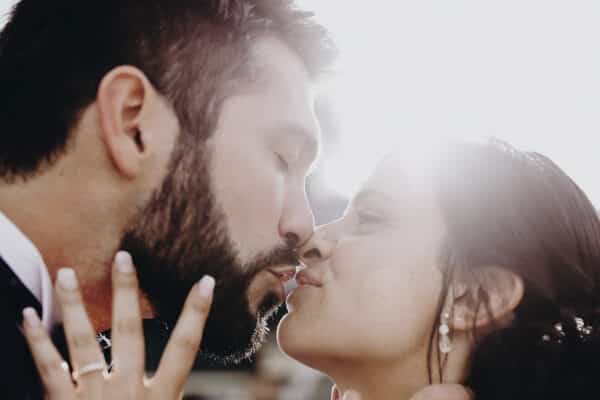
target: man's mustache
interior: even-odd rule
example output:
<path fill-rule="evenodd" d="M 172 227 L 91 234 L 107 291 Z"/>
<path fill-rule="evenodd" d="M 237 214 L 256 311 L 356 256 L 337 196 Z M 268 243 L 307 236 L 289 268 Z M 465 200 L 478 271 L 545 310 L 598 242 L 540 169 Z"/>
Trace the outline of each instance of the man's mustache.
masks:
<path fill-rule="evenodd" d="M 258 255 L 247 267 L 249 275 L 253 276 L 266 269 L 271 267 L 288 265 L 295 266 L 300 264 L 300 259 L 298 250 L 285 245 L 281 245 L 266 253 Z"/>

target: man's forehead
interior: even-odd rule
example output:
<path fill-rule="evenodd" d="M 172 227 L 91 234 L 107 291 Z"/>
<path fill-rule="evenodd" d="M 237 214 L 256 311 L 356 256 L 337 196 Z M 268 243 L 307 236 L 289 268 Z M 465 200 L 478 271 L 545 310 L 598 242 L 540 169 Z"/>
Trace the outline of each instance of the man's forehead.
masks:
<path fill-rule="evenodd" d="M 243 91 L 254 104 L 253 109 L 258 108 L 262 110 L 256 117 L 261 121 L 265 130 L 278 141 L 287 141 L 302 147 L 302 151 L 316 159 L 318 154 L 321 136 L 320 126 L 315 113 L 315 88 L 308 72 L 301 59 L 286 43 L 274 36 L 266 36 L 256 40 L 252 46 L 249 63 L 250 86 L 248 91 Z"/>
<path fill-rule="evenodd" d="M 255 41 L 251 48 L 249 64 L 253 78 L 258 83 L 262 85 L 268 84 L 272 85 L 285 87 L 302 85 L 309 89 L 311 86 L 311 77 L 302 60 L 297 53 L 281 40 L 273 36 L 266 36 Z"/>

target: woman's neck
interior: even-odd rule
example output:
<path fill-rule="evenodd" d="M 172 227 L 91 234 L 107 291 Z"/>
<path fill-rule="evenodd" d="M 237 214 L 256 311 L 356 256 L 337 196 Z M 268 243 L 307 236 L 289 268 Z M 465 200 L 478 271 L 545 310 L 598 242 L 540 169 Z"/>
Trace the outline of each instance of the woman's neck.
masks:
<path fill-rule="evenodd" d="M 421 389 L 430 384 L 426 360 L 426 350 L 395 361 L 369 360 L 363 360 L 351 362 L 338 360 L 329 364 L 325 372 L 334 380 L 336 384 L 343 392 L 350 389 L 357 391 L 361 394 L 363 400 L 408 400 Z M 431 364 L 433 383 L 463 383 L 467 373 L 467 363 L 469 352 L 469 346 L 455 343 L 453 351 L 449 354 L 443 369 L 443 380 L 439 380 L 437 357 L 437 351 L 433 351 L 434 360 Z"/>
<path fill-rule="evenodd" d="M 408 400 L 418 390 L 427 384 L 427 368 L 424 362 L 419 365 L 413 365 L 412 371 L 406 364 L 415 364 L 413 363 L 403 363 L 406 365 L 401 365 L 398 363 L 383 363 L 379 362 L 367 363 L 363 362 L 353 363 L 349 363 L 343 362 L 328 372 L 329 376 L 334 380 L 339 389 L 343 392 L 350 389 L 354 390 L 360 393 L 363 400 L 384 400 L 388 399 L 401 400 Z M 416 371 L 424 371 L 424 373 L 416 374 Z"/>

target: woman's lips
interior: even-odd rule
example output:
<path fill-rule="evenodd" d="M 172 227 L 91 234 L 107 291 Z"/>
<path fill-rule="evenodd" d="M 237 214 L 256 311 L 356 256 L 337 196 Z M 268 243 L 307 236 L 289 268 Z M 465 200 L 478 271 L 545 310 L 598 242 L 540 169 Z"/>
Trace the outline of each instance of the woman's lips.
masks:
<path fill-rule="evenodd" d="M 294 266 L 285 266 L 287 267 L 271 268 L 269 269 L 269 273 L 270 272 L 274 275 L 283 283 L 284 283 L 290 279 L 295 275 L 296 271 L 296 267 Z"/>
<path fill-rule="evenodd" d="M 314 272 L 309 268 L 305 268 L 297 273 L 295 277 L 295 281 L 297 285 L 297 288 L 289 293 L 286 303 L 288 308 L 289 313 L 293 311 L 297 301 L 298 296 L 302 297 L 300 293 L 304 290 L 310 290 L 310 288 L 321 288 L 323 285 L 321 281 L 317 276 L 313 275 Z"/>
<path fill-rule="evenodd" d="M 321 287 L 322 285 L 321 281 L 310 273 L 310 269 L 305 269 L 297 273 L 295 278 L 298 285 L 299 286 L 308 286 Z"/>

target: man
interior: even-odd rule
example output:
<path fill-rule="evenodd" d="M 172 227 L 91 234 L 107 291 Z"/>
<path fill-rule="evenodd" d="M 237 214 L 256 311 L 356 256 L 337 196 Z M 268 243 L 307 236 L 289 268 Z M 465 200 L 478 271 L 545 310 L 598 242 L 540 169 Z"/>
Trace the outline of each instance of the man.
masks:
<path fill-rule="evenodd" d="M 169 324 L 177 319 L 190 288 L 206 273 L 216 278 L 214 301 L 203 342 L 205 352 L 232 362 L 253 353 L 265 335 L 265 319 L 283 297 L 282 282 L 293 273 L 297 258 L 295 251 L 312 234 L 313 218 L 304 193 L 304 179 L 318 153 L 319 129 L 314 113 L 311 83 L 330 63 L 334 52 L 323 28 L 313 23 L 307 14 L 296 11 L 289 1 L 230 0 L 210 1 L 162 0 L 19 1 L 0 35 L 0 117 L 3 126 L 0 138 L 0 266 L 2 273 L 1 340 L 5 348 L 0 384 L 7 398 L 37 398 L 41 393 L 37 376 L 21 334 L 21 309 L 34 306 L 48 331 L 59 322 L 51 287 L 61 266 L 75 269 L 88 314 L 97 332 L 111 327 L 111 262 L 119 248 L 131 252 L 143 292 L 142 307 L 145 317 L 156 315 Z"/>

